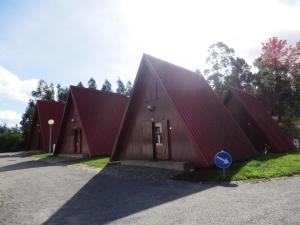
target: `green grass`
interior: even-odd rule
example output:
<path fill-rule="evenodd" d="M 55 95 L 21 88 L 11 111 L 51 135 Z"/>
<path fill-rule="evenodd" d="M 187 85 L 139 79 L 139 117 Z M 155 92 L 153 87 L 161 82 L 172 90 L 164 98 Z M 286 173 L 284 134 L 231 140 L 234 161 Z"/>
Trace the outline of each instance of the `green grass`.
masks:
<path fill-rule="evenodd" d="M 84 160 L 79 163 L 81 163 L 88 166 L 98 168 L 102 168 L 106 166 L 109 162 L 110 158 L 108 157 L 96 157 L 98 158 L 93 158 Z"/>
<path fill-rule="evenodd" d="M 248 161 L 242 162 L 238 162 L 234 163 L 230 168 L 226 170 L 226 180 L 231 180 L 235 181 L 239 180 L 256 179 L 268 179 L 274 177 L 290 176 L 296 174 L 300 174 L 300 152 L 293 152 L 288 154 L 272 154 L 264 155 L 260 156 Z M 192 172 L 185 172 L 174 177 L 174 179 L 182 180 L 195 181 L 195 182 L 202 181 L 219 181 L 223 180 L 223 175 L 222 170 L 215 167 L 211 168 L 205 169 L 199 169 Z"/>
<path fill-rule="evenodd" d="M 52 153 L 40 153 L 32 155 L 32 157 L 40 159 L 43 159 L 48 158 L 53 156 Z"/>

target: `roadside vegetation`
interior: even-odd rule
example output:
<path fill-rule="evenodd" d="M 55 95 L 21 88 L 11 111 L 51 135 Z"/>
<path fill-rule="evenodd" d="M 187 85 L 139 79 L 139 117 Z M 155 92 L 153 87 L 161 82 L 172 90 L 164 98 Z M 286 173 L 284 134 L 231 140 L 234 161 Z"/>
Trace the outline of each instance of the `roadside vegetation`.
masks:
<path fill-rule="evenodd" d="M 11 128 L 7 127 L 6 124 L 0 124 L 0 152 L 10 152 L 18 150 L 22 148 L 21 144 L 23 143 L 23 138 L 20 130 L 18 126 Z"/>
<path fill-rule="evenodd" d="M 92 157 L 94 158 L 81 159 L 77 159 L 71 158 L 64 161 L 64 163 L 69 164 L 82 164 L 91 167 L 98 168 L 102 168 L 106 166 L 109 162 L 110 158 L 108 157 Z M 50 153 L 38 153 L 30 156 L 39 159 L 47 159 L 53 157 L 57 157 Z"/>
<path fill-rule="evenodd" d="M 39 153 L 32 155 L 32 157 L 40 159 L 43 159 L 52 157 L 54 155 L 51 153 Z"/>
<path fill-rule="evenodd" d="M 290 153 L 276 154 L 272 154 L 262 155 L 250 160 L 243 162 L 235 162 L 230 168 L 226 170 L 226 181 L 233 181 L 253 179 L 267 179 L 275 177 L 290 176 L 296 174 L 300 174 L 300 152 L 292 152 Z M 173 178 L 176 180 L 183 180 L 196 182 L 203 181 L 223 181 L 223 172 L 221 169 L 214 167 L 210 168 L 204 169 L 198 169 L 191 172 L 185 172 L 178 175 Z"/>
<path fill-rule="evenodd" d="M 109 162 L 110 158 L 108 157 L 96 157 L 98 158 L 93 158 L 84 160 L 79 163 L 92 167 L 97 168 L 102 168 L 106 166 Z"/>

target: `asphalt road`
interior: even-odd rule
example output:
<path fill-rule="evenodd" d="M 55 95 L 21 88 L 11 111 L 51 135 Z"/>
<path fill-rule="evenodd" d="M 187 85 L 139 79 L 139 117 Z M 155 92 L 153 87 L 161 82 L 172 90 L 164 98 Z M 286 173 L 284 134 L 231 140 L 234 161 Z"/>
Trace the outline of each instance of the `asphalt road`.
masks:
<path fill-rule="evenodd" d="M 105 169 L 99 172 L 70 166 L 57 165 L 18 155 L 0 154 L 0 225 L 39 224 L 68 224 L 72 225 L 81 224 L 199 224 L 235 225 L 256 224 L 291 224 L 300 225 L 300 176 L 272 180 L 267 182 L 255 183 L 240 183 L 228 185 L 208 184 L 199 184 L 169 180 L 165 178 L 170 175 L 168 171 L 163 171 L 117 166 Z"/>

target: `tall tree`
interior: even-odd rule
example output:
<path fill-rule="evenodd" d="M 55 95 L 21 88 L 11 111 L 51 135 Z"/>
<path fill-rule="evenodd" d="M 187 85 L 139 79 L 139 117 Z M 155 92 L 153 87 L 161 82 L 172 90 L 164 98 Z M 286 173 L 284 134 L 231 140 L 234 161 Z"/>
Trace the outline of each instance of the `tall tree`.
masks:
<path fill-rule="evenodd" d="M 97 85 L 95 79 L 91 77 L 88 82 L 88 88 L 95 89 L 97 89 Z"/>
<path fill-rule="evenodd" d="M 56 89 L 57 87 L 57 101 L 65 103 L 67 102 L 68 93 L 69 89 L 66 87 L 63 88 L 58 82 Z"/>
<path fill-rule="evenodd" d="M 112 92 L 112 86 L 110 82 L 106 79 L 105 79 L 104 83 L 101 89 L 103 91 Z"/>
<path fill-rule="evenodd" d="M 37 89 L 32 91 L 32 96 L 35 101 L 38 100 L 54 100 L 55 93 L 54 88 L 54 86 L 52 82 L 48 87 L 48 85 L 45 81 L 41 79 L 38 83 Z"/>
<path fill-rule="evenodd" d="M 124 84 L 120 78 L 118 78 L 117 83 L 117 87 L 116 91 L 117 93 L 125 95 L 126 93 L 126 89 Z"/>
<path fill-rule="evenodd" d="M 35 102 L 31 99 L 30 99 L 23 115 L 22 114 L 22 118 L 20 124 L 21 125 L 20 128 L 21 131 L 23 136 L 24 144 L 27 144 L 29 140 L 28 141 L 30 129 L 33 118 L 33 115 L 35 107 Z"/>
<path fill-rule="evenodd" d="M 212 87 L 217 95 L 221 98 L 223 98 L 230 87 L 234 87 L 250 91 L 254 91 L 254 76 L 251 71 L 250 67 L 244 59 L 235 56 L 235 51 L 222 42 L 218 42 L 218 43 L 211 45 L 208 50 L 209 54 L 205 62 L 209 65 L 209 69 L 204 70 L 204 75 L 206 76 L 209 83 Z"/>
<path fill-rule="evenodd" d="M 77 87 L 84 87 L 83 83 L 80 81 L 77 85 Z"/>
<path fill-rule="evenodd" d="M 287 43 L 285 40 L 281 40 L 276 37 L 268 39 L 268 42 L 262 44 L 262 52 L 259 58 L 255 59 L 255 65 L 258 69 L 256 76 L 257 89 L 257 93 L 258 97 L 273 115 L 278 117 L 278 120 L 287 123 L 289 123 L 295 113 L 293 104 L 294 100 L 294 92 L 292 84 L 291 75 L 291 67 L 292 69 L 290 58 L 292 50 L 292 47 L 287 45 Z"/>
<path fill-rule="evenodd" d="M 125 94 L 126 96 L 130 96 L 132 91 L 132 84 L 129 80 L 126 85 L 126 90 Z"/>

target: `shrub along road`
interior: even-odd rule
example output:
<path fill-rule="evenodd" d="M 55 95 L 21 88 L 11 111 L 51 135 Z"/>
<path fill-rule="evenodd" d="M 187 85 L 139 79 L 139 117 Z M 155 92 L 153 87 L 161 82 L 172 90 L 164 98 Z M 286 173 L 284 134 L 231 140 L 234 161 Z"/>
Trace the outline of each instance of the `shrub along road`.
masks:
<path fill-rule="evenodd" d="M 98 173 L 92 170 L 85 170 L 69 166 L 53 164 L 16 154 L 0 154 L 0 188 L 2 203 L 0 210 L 0 225 L 15 224 L 33 224 L 102 224 L 106 223 L 117 224 L 229 224 L 299 224 L 300 218 L 300 176 L 275 179 L 265 182 L 254 183 L 240 182 L 226 185 L 214 184 L 203 184 L 169 180 L 165 178 L 174 174 L 169 171 L 119 166 L 106 167 Z"/>

